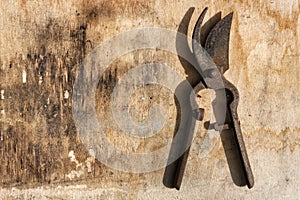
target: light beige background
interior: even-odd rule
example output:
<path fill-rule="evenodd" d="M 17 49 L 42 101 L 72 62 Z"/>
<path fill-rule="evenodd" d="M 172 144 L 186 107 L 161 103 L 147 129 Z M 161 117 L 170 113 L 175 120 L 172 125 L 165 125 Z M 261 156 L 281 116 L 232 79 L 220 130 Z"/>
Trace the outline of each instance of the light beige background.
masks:
<path fill-rule="evenodd" d="M 0 76 L 1 102 L 1 129 L 2 145 L 10 144 L 7 130 L 10 125 L 19 139 L 16 152 L 3 150 L 1 156 L 2 173 L 0 195 L 1 199 L 152 199 L 300 199 L 300 172 L 299 168 L 300 142 L 300 92 L 299 88 L 300 80 L 300 29 L 299 4 L 298 0 L 212 1 L 171 1 L 159 0 L 73 1 L 52 0 L 48 1 L 10 0 L 2 0 L 0 8 L 0 48 L 1 72 Z M 165 188 L 162 184 L 163 169 L 145 174 L 122 173 L 99 164 L 73 139 L 67 134 L 58 136 L 49 132 L 52 125 L 56 127 L 54 131 L 64 131 L 68 122 L 72 119 L 70 114 L 65 114 L 64 107 L 71 107 L 70 94 L 72 90 L 72 83 L 67 82 L 67 77 L 75 74 L 81 60 L 75 60 L 71 72 L 66 70 L 66 64 L 70 64 L 72 57 L 83 58 L 94 47 L 109 38 L 124 31 L 145 27 L 158 27 L 176 31 L 183 16 L 190 7 L 196 7 L 189 29 L 189 35 L 197 18 L 205 6 L 209 7 L 206 19 L 219 11 L 225 15 L 234 11 L 231 33 L 230 48 L 230 70 L 224 75 L 236 85 L 240 93 L 240 102 L 238 110 L 245 142 L 255 179 L 254 189 L 241 188 L 233 185 L 221 142 L 216 134 L 199 130 L 195 135 L 181 190 L 177 191 Z M 174 108 L 172 95 L 166 92 L 167 96 L 157 94 L 158 88 L 146 88 L 141 93 L 147 96 L 152 95 L 165 106 L 170 106 L 168 113 L 170 121 L 156 139 L 139 141 L 132 139 L 123 140 L 125 136 L 118 136 L 113 124 L 107 134 L 115 144 L 133 151 L 153 150 L 170 141 L 174 124 Z M 149 51 L 148 53 L 138 52 L 123 57 L 114 63 L 112 69 L 117 69 L 119 78 L 128 69 L 134 67 L 134 63 L 145 63 L 146 60 L 168 62 L 179 71 L 181 67 L 177 57 Z M 51 70 L 40 76 L 34 73 L 39 65 L 28 61 L 28 54 L 37 53 L 38 57 L 43 57 L 43 48 L 56 57 L 56 61 L 60 67 L 55 73 L 55 82 L 61 75 L 64 81 L 51 83 Z M 31 139 L 33 144 L 42 148 L 42 156 L 32 172 L 28 164 L 25 171 L 18 162 L 22 156 L 27 158 L 22 149 L 29 146 Z M 40 108 L 37 102 L 50 106 L 52 102 L 60 106 L 58 111 L 49 117 L 38 112 Z M 137 120 L 144 116 L 152 102 L 140 107 L 138 100 L 133 97 L 131 104 L 135 106 Z M 35 107 L 34 113 L 27 118 L 20 115 L 21 111 L 12 109 L 22 107 L 20 101 L 28 102 L 29 110 Z M 108 100 L 102 92 L 97 102 L 100 119 Z M 80 49 L 80 24 L 86 25 L 85 40 L 90 40 L 84 47 Z M 209 91 L 203 94 L 207 99 L 201 103 L 209 109 Z M 51 124 L 50 118 L 56 118 L 56 113 L 60 118 L 60 123 Z M 51 165 L 57 159 L 61 160 L 63 167 Z M 50 92 L 37 99 L 38 93 L 43 90 Z M 29 88 L 34 85 L 42 85 L 38 91 Z M 57 150 L 56 143 L 62 140 L 62 146 Z M 10 177 L 19 177 L 19 181 L 14 180 L 9 183 Z M 68 50 L 71 57 L 63 57 Z M 35 163 L 29 155 L 28 163 Z M 41 176 L 35 176 L 30 173 L 41 173 Z M 52 152 L 59 152 L 55 159 Z M 206 119 L 212 118 L 207 111 Z M 11 170 L 5 169 L 7 165 L 12 166 Z M 49 141 L 54 146 L 48 146 Z"/>

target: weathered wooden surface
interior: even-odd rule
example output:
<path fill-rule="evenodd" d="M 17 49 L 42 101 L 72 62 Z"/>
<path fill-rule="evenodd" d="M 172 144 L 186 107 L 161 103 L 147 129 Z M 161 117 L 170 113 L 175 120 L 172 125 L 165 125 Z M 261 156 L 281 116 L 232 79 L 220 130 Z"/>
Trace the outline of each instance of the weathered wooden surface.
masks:
<path fill-rule="evenodd" d="M 1 92 L 0 109 L 0 199 L 46 198 L 78 199 L 86 197 L 104 199 L 174 199 L 241 199 L 298 199 L 300 195 L 299 185 L 300 175 L 299 169 L 300 119 L 299 83 L 300 71 L 299 55 L 300 51 L 300 29 L 299 4 L 298 0 L 248 1 L 183 1 L 169 2 L 164 0 L 112 1 L 97 0 L 93 1 L 2 1 L 0 8 L 0 88 Z M 192 6 L 196 8 L 190 24 L 194 24 L 203 7 L 209 6 L 208 17 L 220 11 L 224 14 L 234 11 L 230 48 L 230 70 L 225 74 L 237 87 L 240 92 L 239 114 L 245 141 L 256 182 L 253 189 L 239 188 L 233 184 L 229 171 L 221 142 L 216 133 L 204 131 L 200 122 L 198 131 L 195 136 L 181 190 L 177 191 L 165 188 L 162 184 L 163 169 L 146 174 L 123 173 L 103 165 L 93 158 L 78 137 L 72 115 L 72 92 L 77 70 L 88 53 L 99 44 L 115 35 L 135 28 L 152 27 L 165 28 L 176 31 L 181 20 L 187 10 Z M 106 133 L 111 142 L 121 148 L 135 152 L 152 151 L 170 142 L 175 124 L 176 111 L 172 94 L 158 86 L 146 86 L 136 92 L 129 104 L 134 120 L 147 119 L 149 106 L 159 103 L 167 110 L 167 120 L 163 129 L 153 138 L 137 139 L 119 131 L 111 121 L 112 117 L 106 109 L 110 104 L 110 97 L 113 87 L 126 71 L 142 64 L 153 63 L 166 63 L 182 74 L 183 71 L 177 57 L 161 51 L 149 50 L 133 52 L 114 61 L 102 80 L 105 86 L 97 89 L 96 108 L 99 118 L 108 129 Z M 205 120 L 210 120 L 209 91 L 200 94 L 205 97 L 201 102 L 207 110 Z M 140 102 L 140 95 L 145 96 L 147 101 Z"/>

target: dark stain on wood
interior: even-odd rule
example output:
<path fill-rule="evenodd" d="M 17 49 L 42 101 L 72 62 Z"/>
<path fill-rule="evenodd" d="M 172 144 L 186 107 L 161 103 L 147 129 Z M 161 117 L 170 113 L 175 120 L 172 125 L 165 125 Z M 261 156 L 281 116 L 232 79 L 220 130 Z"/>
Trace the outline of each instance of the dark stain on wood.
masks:
<path fill-rule="evenodd" d="M 21 55 L 17 55 L 13 58 L 8 66 L 1 70 L 1 82 L 0 89 L 4 91 L 5 98 L 0 100 L 0 110 L 2 110 L 2 118 L 0 125 L 1 136 L 0 141 L 0 185 L 5 186 L 30 184 L 35 183 L 42 183 L 63 182 L 72 180 L 66 176 L 73 170 L 76 170 L 76 163 L 72 162 L 68 156 L 68 153 L 73 150 L 79 163 L 84 163 L 89 156 L 88 151 L 81 143 L 77 136 L 76 129 L 72 115 L 72 104 L 71 99 L 73 86 L 76 74 L 76 70 L 82 63 L 86 54 L 87 39 L 86 35 L 87 25 L 81 21 L 71 24 L 66 24 L 58 19 L 49 19 L 45 25 L 36 25 L 34 37 L 34 45 Z M 92 171 L 87 172 L 87 166 L 83 165 L 84 173 L 81 175 L 72 179 L 79 180 L 91 177 L 95 177 L 101 173 L 101 165 L 92 163 Z M 26 74 L 26 82 L 21 82 L 23 70 Z M 18 73 L 18 80 L 9 77 Z M 11 82 L 3 82 L 3 80 L 11 80 Z M 65 96 L 65 92 L 68 92 L 68 97 Z"/>

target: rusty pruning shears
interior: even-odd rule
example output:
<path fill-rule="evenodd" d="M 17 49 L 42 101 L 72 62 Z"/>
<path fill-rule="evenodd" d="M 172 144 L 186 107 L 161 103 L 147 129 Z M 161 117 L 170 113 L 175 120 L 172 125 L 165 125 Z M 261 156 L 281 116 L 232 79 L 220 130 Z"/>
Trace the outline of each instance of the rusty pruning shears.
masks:
<path fill-rule="evenodd" d="M 222 75 L 229 69 L 229 44 L 231 23 L 233 14 L 231 13 L 221 19 L 221 12 L 215 15 L 202 26 L 203 20 L 208 8 L 205 8 L 199 17 L 194 28 L 192 38 L 192 52 L 189 50 L 195 61 L 194 70 L 189 69 L 197 80 L 188 80 L 194 92 L 196 93 L 206 88 L 215 90 L 216 98 L 212 101 L 213 111 L 216 119 L 216 123 L 210 125 L 210 127 L 220 132 L 221 139 L 233 181 L 237 186 L 248 186 L 248 188 L 252 188 L 254 184 L 254 180 L 242 135 L 237 110 L 239 95 L 237 88 Z M 196 120 L 203 120 L 204 109 L 199 109 L 194 99 L 190 100 L 190 96 L 191 90 L 187 89 L 185 82 L 178 86 L 175 92 L 177 98 L 179 102 L 185 102 L 185 104 L 180 106 L 181 113 L 176 117 L 181 119 L 181 125 L 176 133 L 180 135 L 180 139 L 176 142 L 172 142 L 168 160 L 168 165 L 165 170 L 163 182 L 166 187 L 180 189 L 181 184 L 194 132 Z M 186 15 L 187 27 L 193 12 L 194 9 L 190 9 Z M 185 35 L 188 32 L 186 27 Z M 182 58 L 180 58 L 183 65 Z"/>

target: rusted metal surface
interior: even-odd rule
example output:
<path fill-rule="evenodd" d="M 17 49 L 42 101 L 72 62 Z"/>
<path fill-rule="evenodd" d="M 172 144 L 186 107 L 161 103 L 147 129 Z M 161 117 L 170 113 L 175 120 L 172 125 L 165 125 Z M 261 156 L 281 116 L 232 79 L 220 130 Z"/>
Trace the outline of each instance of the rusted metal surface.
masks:
<path fill-rule="evenodd" d="M 239 168 L 242 169 L 243 173 L 245 177 L 248 188 L 252 188 L 254 184 L 254 180 L 248 157 L 243 139 L 237 112 L 238 103 L 239 99 L 239 94 L 237 88 L 231 83 L 223 76 L 224 87 L 226 92 L 227 104 L 225 124 L 229 124 L 231 130 L 231 134 L 234 135 L 233 139 L 234 141 L 232 149 L 235 149 L 235 154 L 238 155 L 236 159 L 240 158 L 240 162 L 241 164 Z M 223 74 L 229 69 L 229 46 L 230 30 L 232 19 L 233 13 L 230 13 L 219 22 L 210 32 L 206 41 L 205 48 L 213 60 L 216 64 L 220 72 Z M 225 134 L 230 134 L 229 132 Z M 230 162 L 227 163 L 230 165 Z M 222 129 L 221 134 L 222 136 Z M 217 121 L 218 124 L 218 118 Z"/>
<path fill-rule="evenodd" d="M 233 14 L 231 13 L 222 19 L 220 19 L 220 13 L 218 13 L 205 24 L 206 29 L 202 32 L 202 23 L 208 8 L 205 8 L 198 19 L 193 32 L 193 54 L 198 64 L 195 68 L 198 72 L 201 78 L 199 84 L 195 86 L 196 93 L 205 87 L 216 91 L 216 97 L 213 102 L 213 107 L 216 120 L 215 126 L 216 130 L 220 131 L 222 141 L 233 180 L 236 185 L 243 186 L 247 184 L 248 188 L 252 188 L 254 184 L 254 180 L 248 157 L 243 139 L 237 112 L 239 97 L 238 91 L 236 87 L 226 79 L 223 75 L 229 68 L 229 43 L 231 23 Z M 165 168 L 164 181 L 165 186 L 172 188 L 180 189 L 181 184 L 185 169 L 189 152 L 189 147 L 177 160 Z M 185 131 L 187 139 L 181 140 L 184 146 L 190 146 L 194 131 L 194 127 L 187 127 Z M 170 157 L 176 151 L 180 151 L 181 146 L 173 143 L 170 152 Z M 189 109 L 184 109 L 182 115 L 186 116 L 190 113 Z M 191 9 L 186 14 L 185 18 L 191 16 Z M 180 94 L 189 96 L 189 91 L 185 94 Z M 187 125 L 191 125 L 189 122 Z"/>

